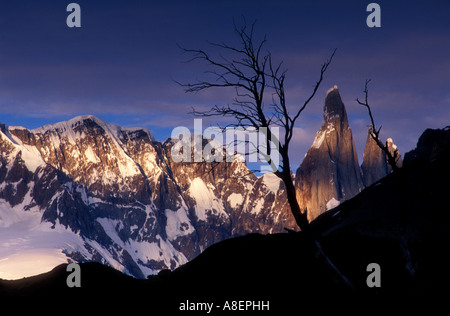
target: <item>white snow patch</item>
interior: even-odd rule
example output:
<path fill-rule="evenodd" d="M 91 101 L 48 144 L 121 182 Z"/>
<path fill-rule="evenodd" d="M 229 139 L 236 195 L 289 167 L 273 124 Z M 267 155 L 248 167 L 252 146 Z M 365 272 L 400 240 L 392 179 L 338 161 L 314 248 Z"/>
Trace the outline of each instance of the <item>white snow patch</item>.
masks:
<path fill-rule="evenodd" d="M 395 149 L 396 151 L 397 147 L 393 142 L 393 139 L 392 138 L 388 138 L 386 141 L 388 144 L 388 146 L 393 148 L 394 151 Z"/>
<path fill-rule="evenodd" d="M 32 171 L 30 172 L 35 172 L 38 167 L 41 166 L 45 165 L 45 163 L 36 147 L 32 146 L 24 145 L 22 145 L 22 158 L 28 170 Z"/>
<path fill-rule="evenodd" d="M 229 195 L 227 200 L 232 208 L 236 208 L 237 206 L 242 204 L 244 199 L 243 195 L 239 193 L 233 193 Z"/>
<path fill-rule="evenodd" d="M 95 154 L 90 145 L 85 151 L 84 155 L 87 159 L 88 162 L 97 163 L 101 162 L 100 161 L 99 157 Z"/>
<path fill-rule="evenodd" d="M 262 176 L 262 177 L 264 185 L 271 191 L 276 194 L 278 192 L 280 185 L 280 183 L 281 179 L 273 173 L 267 173 Z"/>
<path fill-rule="evenodd" d="M 15 148 L 15 152 L 10 156 L 15 157 L 21 151 L 21 157 L 25 164 L 28 170 L 34 173 L 39 166 L 44 166 L 45 164 L 40 153 L 36 147 L 23 144 L 19 138 L 11 134 L 9 130 L 18 129 L 24 129 L 21 127 L 9 127 L 6 137 L 7 136 L 6 140 L 10 142 Z"/>
<path fill-rule="evenodd" d="M 178 237 L 188 235 L 194 231 L 194 229 L 192 226 L 184 208 L 180 208 L 175 212 L 169 209 L 165 209 L 165 213 L 167 220 L 166 229 L 166 233 L 169 240 L 173 240 Z"/>
<path fill-rule="evenodd" d="M 220 216 L 221 215 L 228 217 L 227 213 L 224 211 L 224 207 L 222 201 L 217 198 L 212 190 L 212 185 L 207 186 L 201 178 L 197 177 L 192 181 L 188 191 L 190 196 L 196 201 L 195 212 L 198 220 L 206 221 L 207 217 L 207 211 L 211 211 L 212 213 Z"/>
<path fill-rule="evenodd" d="M 338 86 L 336 85 L 334 85 L 334 87 L 329 89 L 329 91 L 328 89 L 326 95 L 327 93 L 327 95 L 332 92 L 336 90 L 338 90 Z"/>
<path fill-rule="evenodd" d="M 120 271 L 123 272 L 125 268 L 123 265 L 113 258 L 113 255 L 106 249 L 96 241 L 92 240 L 86 240 L 86 242 L 100 254 L 103 259 L 104 260 L 115 269 Z"/>
<path fill-rule="evenodd" d="M 251 211 L 251 214 L 259 214 L 261 211 L 264 205 L 264 200 L 265 199 L 261 198 L 256 202 L 256 204 Z"/>
<path fill-rule="evenodd" d="M 332 209 L 336 207 L 341 203 L 339 201 L 334 198 L 330 199 L 326 204 L 327 211 L 328 210 Z"/>
<path fill-rule="evenodd" d="M 312 146 L 313 147 L 317 149 L 320 148 L 320 147 L 322 143 L 325 138 L 325 131 L 319 130 L 316 135 L 315 139 Z"/>

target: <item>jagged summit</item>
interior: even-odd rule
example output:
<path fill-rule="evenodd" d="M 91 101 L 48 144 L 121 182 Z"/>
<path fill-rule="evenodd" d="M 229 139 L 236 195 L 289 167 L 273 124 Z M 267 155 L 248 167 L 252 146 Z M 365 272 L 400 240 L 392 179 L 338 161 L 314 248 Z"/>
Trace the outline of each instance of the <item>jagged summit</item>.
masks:
<path fill-rule="evenodd" d="M 334 91 L 337 91 L 338 90 L 338 86 L 336 85 L 334 85 L 333 88 L 328 89 L 326 94 L 328 95 L 330 93 Z"/>
<path fill-rule="evenodd" d="M 369 128 L 364 151 L 363 156 L 363 161 L 361 165 L 361 169 L 363 176 L 364 185 L 368 186 L 386 176 L 389 172 L 386 155 L 373 139 L 370 134 L 372 128 Z"/>
<path fill-rule="evenodd" d="M 344 200 L 352 197 L 358 193 L 363 186 L 355 147 L 345 108 L 340 96 L 338 88 L 335 86 L 327 92 L 324 107 L 324 122 L 317 133 L 312 146 L 308 151 L 301 165 L 297 170 L 295 181 L 298 201 L 302 209 L 308 209 L 308 219 L 312 220 L 322 213 Z"/>
<path fill-rule="evenodd" d="M 124 127 L 114 124 L 109 123 L 93 115 L 87 114 L 89 115 L 80 115 L 68 120 L 52 124 L 48 124 L 38 128 L 30 130 L 31 133 L 37 134 L 39 133 L 44 134 L 49 131 L 55 133 L 68 132 L 73 134 L 70 136 L 75 136 L 72 132 L 78 132 L 81 134 L 83 128 L 90 127 L 88 128 L 97 127 L 101 129 L 110 133 L 116 137 L 120 137 L 122 133 L 144 133 L 152 140 L 154 140 L 154 136 L 147 128 L 143 127 Z M 24 129 L 26 128 L 20 127 L 10 127 L 10 129 Z"/>
<path fill-rule="evenodd" d="M 368 132 L 366 143 L 363 156 L 363 160 L 361 168 L 364 184 L 366 187 L 376 182 L 387 175 L 392 172 L 392 167 L 389 165 L 386 154 L 383 151 L 375 142 L 370 134 L 371 132 L 371 127 L 369 127 Z M 390 153 L 393 154 L 396 152 L 396 165 L 401 168 L 402 165 L 402 159 L 397 147 L 394 143 L 392 138 L 388 138 L 385 143 Z"/>
<path fill-rule="evenodd" d="M 343 103 L 337 86 L 335 85 L 333 88 L 328 90 L 325 101 L 323 113 L 324 119 L 327 123 L 336 118 L 338 118 L 342 122 L 346 122 L 348 121 L 346 112 L 345 107 Z"/>
<path fill-rule="evenodd" d="M 450 126 L 446 126 L 445 128 L 441 129 L 427 129 L 420 137 L 417 143 L 416 149 L 413 150 L 405 154 L 404 159 L 405 164 L 409 164 L 415 160 L 430 160 L 434 159 L 440 155 L 445 151 L 450 151 Z"/>
<path fill-rule="evenodd" d="M 56 123 L 49 124 L 30 130 L 30 132 L 35 133 L 44 133 L 48 131 L 55 131 L 59 129 L 61 130 L 74 129 L 78 126 L 89 123 L 103 127 L 107 126 L 112 125 L 93 115 L 81 115 L 70 119 L 66 121 L 63 121 Z M 11 129 L 15 129 L 12 126 Z"/>

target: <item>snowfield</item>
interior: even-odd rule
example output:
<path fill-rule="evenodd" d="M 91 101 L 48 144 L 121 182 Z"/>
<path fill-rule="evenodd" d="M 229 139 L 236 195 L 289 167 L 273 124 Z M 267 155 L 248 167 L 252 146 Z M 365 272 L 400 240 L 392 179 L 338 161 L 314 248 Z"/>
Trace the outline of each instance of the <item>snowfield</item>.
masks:
<path fill-rule="evenodd" d="M 91 256 L 84 249 L 83 245 L 84 243 L 83 239 L 69 230 L 56 226 L 53 230 L 50 223 L 41 223 L 41 213 L 34 210 L 24 211 L 11 208 L 6 202 L 0 200 L 0 278 L 7 279 L 17 279 L 43 273 L 49 271 L 59 264 L 68 262 L 67 258 L 63 251 L 78 251 L 83 252 L 87 256 Z"/>
<path fill-rule="evenodd" d="M 202 221 L 206 221 L 208 216 L 207 211 L 213 212 L 214 214 L 226 217 L 229 215 L 225 211 L 222 201 L 217 198 L 213 192 L 213 188 L 211 184 L 206 185 L 202 179 L 197 176 L 191 183 L 189 190 L 190 196 L 194 199 L 196 204 L 195 208 L 195 212 L 198 219 Z"/>

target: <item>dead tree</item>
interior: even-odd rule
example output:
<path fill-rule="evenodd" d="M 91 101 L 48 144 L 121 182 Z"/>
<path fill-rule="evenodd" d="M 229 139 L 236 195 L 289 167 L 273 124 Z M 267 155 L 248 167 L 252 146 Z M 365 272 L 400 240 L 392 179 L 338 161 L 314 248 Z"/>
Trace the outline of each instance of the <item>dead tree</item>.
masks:
<path fill-rule="evenodd" d="M 220 116 L 233 118 L 235 121 L 227 126 L 241 127 L 245 128 L 250 127 L 257 129 L 266 128 L 268 132 L 266 148 L 270 148 L 270 142 L 275 138 L 269 127 L 274 125 L 282 127 L 283 133 L 283 142 L 280 141 L 278 150 L 281 157 L 281 166 L 275 166 L 269 157 L 269 162 L 274 172 L 284 183 L 286 188 L 288 201 L 297 224 L 302 231 L 309 231 L 309 227 L 306 214 L 306 210 L 302 212 L 296 198 L 295 189 L 291 175 L 291 171 L 288 152 L 296 121 L 316 93 L 323 79 L 324 74 L 331 62 L 334 54 L 322 65 L 319 78 L 314 87 L 312 92 L 303 104 L 298 107 L 293 114 L 289 112 L 286 102 L 284 82 L 287 70 L 281 70 L 282 62 L 274 67 L 270 52 L 263 51 L 263 47 L 266 42 L 266 38 L 256 44 L 253 37 L 254 27 L 254 22 L 249 29 L 245 25 L 239 29 L 235 24 L 235 30 L 239 37 L 242 47 L 238 48 L 222 43 L 216 43 L 208 42 L 211 46 L 219 48 L 226 52 L 237 56 L 231 60 L 223 56 L 215 60 L 207 51 L 181 48 L 184 52 L 194 55 L 189 61 L 201 60 L 214 69 L 207 73 L 212 76 L 212 80 L 185 84 L 181 84 L 187 92 L 196 92 L 212 88 L 235 88 L 235 96 L 232 105 L 216 106 L 207 111 L 193 111 L 194 115 L 201 117 Z M 272 104 L 268 105 L 263 102 L 266 95 L 272 91 Z"/>
<path fill-rule="evenodd" d="M 337 268 L 323 251 L 321 245 L 313 235 L 307 217 L 307 210 L 301 210 L 296 195 L 294 183 L 292 178 L 289 157 L 289 148 L 297 120 L 315 95 L 335 54 L 336 49 L 320 68 L 319 78 L 314 85 L 312 91 L 303 103 L 294 108 L 288 108 L 285 92 L 285 81 L 287 70 L 282 68 L 283 63 L 273 64 L 271 52 L 263 49 L 266 40 L 265 36 L 259 43 L 254 41 L 254 30 L 255 22 L 249 27 L 244 23 L 243 27 L 234 26 L 240 41 L 240 48 L 223 43 L 208 42 L 211 47 L 219 49 L 230 58 L 222 54 L 216 58 L 206 51 L 199 49 L 188 49 L 180 47 L 184 53 L 192 55 L 188 62 L 198 60 L 213 68 L 206 73 L 212 79 L 185 84 L 179 83 L 187 92 L 197 92 L 213 88 L 234 88 L 235 96 L 231 105 L 221 106 L 215 106 L 206 111 L 199 111 L 193 110 L 193 114 L 200 117 L 218 116 L 231 118 L 233 122 L 226 126 L 261 129 L 259 128 L 267 128 L 266 148 L 270 148 L 270 142 L 274 140 L 276 136 L 270 131 L 270 126 L 277 126 L 281 128 L 283 134 L 278 141 L 278 151 L 281 158 L 279 165 L 275 165 L 269 156 L 267 161 L 271 166 L 273 171 L 284 183 L 290 208 L 297 224 L 306 237 L 313 241 L 316 249 L 316 255 L 322 259 L 348 286 L 353 287 L 351 283 Z M 268 105 L 264 100 L 271 93 L 272 97 Z"/>
<path fill-rule="evenodd" d="M 357 97 L 356 101 L 361 105 L 367 108 L 371 123 L 369 133 L 378 146 L 386 154 L 387 160 L 392 169 L 398 176 L 399 182 L 399 196 L 402 202 L 402 205 L 400 209 L 401 215 L 401 221 L 399 227 L 399 243 L 405 262 L 405 268 L 411 277 L 415 275 L 417 267 L 417 262 L 414 261 L 410 250 L 408 237 L 407 234 L 407 228 L 410 223 L 409 218 L 408 206 L 409 200 L 405 191 L 405 187 L 406 185 L 404 177 L 402 173 L 398 172 L 399 168 L 397 165 L 398 151 L 394 150 L 392 154 L 387 143 L 383 144 L 380 139 L 379 134 L 380 134 L 381 126 L 377 129 L 374 120 L 370 106 L 368 102 L 368 85 L 371 80 L 367 78 L 364 90 L 365 98 L 364 102 L 360 101 Z"/>
<path fill-rule="evenodd" d="M 361 105 L 367 108 L 370 120 L 371 120 L 371 124 L 369 129 L 369 133 L 372 138 L 376 143 L 379 148 L 384 152 L 387 158 L 387 161 L 391 167 L 393 172 L 397 172 L 399 168 L 397 165 L 398 153 L 399 152 L 395 150 L 391 153 L 388 146 L 387 142 L 383 143 L 380 139 L 379 134 L 380 134 L 381 126 L 377 129 L 374 120 L 370 106 L 368 102 L 368 85 L 371 80 L 367 79 L 365 83 L 364 94 L 365 94 L 365 98 L 364 102 L 360 101 L 357 97 L 356 101 Z"/>

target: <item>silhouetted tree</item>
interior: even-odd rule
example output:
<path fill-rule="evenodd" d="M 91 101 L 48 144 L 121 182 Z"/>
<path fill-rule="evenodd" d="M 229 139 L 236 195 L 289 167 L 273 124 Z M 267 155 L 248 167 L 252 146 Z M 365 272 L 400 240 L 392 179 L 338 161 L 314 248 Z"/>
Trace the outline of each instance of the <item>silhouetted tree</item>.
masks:
<path fill-rule="evenodd" d="M 313 241 L 316 248 L 318 257 L 322 258 L 349 286 L 353 286 L 350 282 L 337 268 L 323 251 L 321 245 L 313 235 L 307 217 L 307 210 L 301 210 L 296 195 L 289 159 L 289 149 L 297 120 L 315 95 L 335 54 L 336 49 L 320 68 L 319 77 L 305 101 L 296 108 L 288 108 L 285 91 L 285 82 L 287 70 L 282 68 L 283 63 L 274 63 L 270 52 L 262 48 L 266 42 L 266 36 L 259 42 L 254 41 L 254 23 L 248 28 L 244 20 L 244 25 L 240 27 L 233 25 L 240 41 L 240 46 L 236 47 L 223 43 L 208 42 L 212 48 L 217 48 L 228 55 L 221 54 L 220 57 L 215 58 L 205 50 L 180 48 L 186 53 L 193 56 L 188 61 L 199 60 L 205 63 L 213 69 L 207 72 L 211 79 L 192 83 L 182 84 L 186 92 L 197 92 L 213 88 L 234 88 L 235 96 L 231 105 L 221 106 L 215 106 L 206 111 L 199 111 L 193 110 L 193 114 L 200 117 L 220 116 L 232 118 L 234 122 L 227 126 L 261 129 L 259 128 L 267 128 L 266 148 L 270 149 L 270 144 L 276 137 L 270 130 L 269 126 L 277 126 L 281 128 L 282 135 L 278 141 L 279 145 L 278 151 L 281 158 L 279 165 L 275 165 L 268 152 L 266 161 L 271 165 L 273 171 L 284 183 L 290 208 L 297 224 L 304 234 Z M 272 94 L 271 104 L 267 105 L 263 100 Z"/>
<path fill-rule="evenodd" d="M 380 135 L 381 125 L 377 130 L 372 113 L 371 108 L 368 102 L 368 85 L 371 80 L 367 79 L 365 83 L 364 94 L 365 94 L 365 98 L 364 102 L 359 100 L 359 98 L 355 99 L 359 104 L 367 108 L 370 120 L 371 120 L 371 125 L 369 129 L 369 133 L 372 138 L 376 143 L 379 148 L 384 152 L 387 158 L 387 161 L 391 167 L 393 172 L 395 172 L 400 168 L 397 166 L 398 152 L 396 149 L 392 153 L 389 149 L 387 141 L 384 143 L 380 140 L 379 133 Z"/>
<path fill-rule="evenodd" d="M 405 262 L 405 268 L 411 277 L 415 275 L 417 266 L 417 262 L 414 261 L 411 254 L 407 232 L 407 226 L 410 225 L 408 213 L 408 207 L 409 203 L 405 189 L 405 180 L 403 174 L 398 172 L 399 168 L 397 164 L 398 152 L 396 149 L 392 153 L 389 149 L 388 142 L 382 143 L 379 136 L 381 128 L 381 125 L 377 130 L 368 100 L 368 85 L 371 80 L 367 79 L 365 83 L 364 91 L 365 97 L 364 103 L 357 98 L 356 100 L 359 104 L 367 108 L 370 120 L 371 120 L 371 125 L 369 129 L 369 133 L 378 146 L 386 154 L 387 160 L 392 169 L 398 176 L 399 182 L 399 190 L 398 190 L 402 203 L 400 210 L 401 217 L 399 227 L 399 243 Z"/>
<path fill-rule="evenodd" d="M 284 182 L 290 207 L 297 224 L 304 231 L 308 231 L 309 227 L 305 210 L 302 212 L 296 199 L 295 188 L 292 178 L 288 152 L 296 121 L 316 93 L 323 79 L 324 74 L 330 64 L 334 54 L 322 65 L 319 78 L 315 85 L 311 94 L 302 105 L 291 114 L 288 110 L 285 94 L 285 84 L 286 70 L 281 69 L 282 63 L 273 65 L 271 53 L 262 50 L 267 38 L 256 44 L 253 37 L 254 27 L 254 22 L 249 29 L 245 25 L 239 29 L 235 24 L 235 30 L 241 41 L 241 47 L 237 48 L 223 43 L 208 43 L 212 46 L 217 47 L 228 53 L 236 54 L 238 59 L 229 59 L 221 55 L 220 59 L 214 59 L 207 51 L 182 48 L 184 52 L 193 54 L 193 58 L 188 61 L 197 60 L 205 61 L 208 65 L 213 66 L 214 70 L 208 72 L 213 78 L 209 81 L 199 81 L 194 83 L 182 84 L 186 92 L 196 92 L 212 88 L 235 88 L 235 96 L 232 105 L 216 106 L 207 111 L 192 111 L 197 116 L 203 117 L 212 116 L 232 117 L 236 121 L 227 126 L 266 128 L 268 132 L 266 148 L 270 148 L 270 143 L 276 136 L 271 132 L 269 127 L 273 125 L 280 126 L 283 131 L 283 141 L 279 141 L 279 151 L 281 158 L 280 166 L 273 165 L 273 161 L 268 156 L 268 163 L 270 163 L 275 174 Z M 268 107 L 263 102 L 268 90 L 272 90 L 272 104 Z"/>

